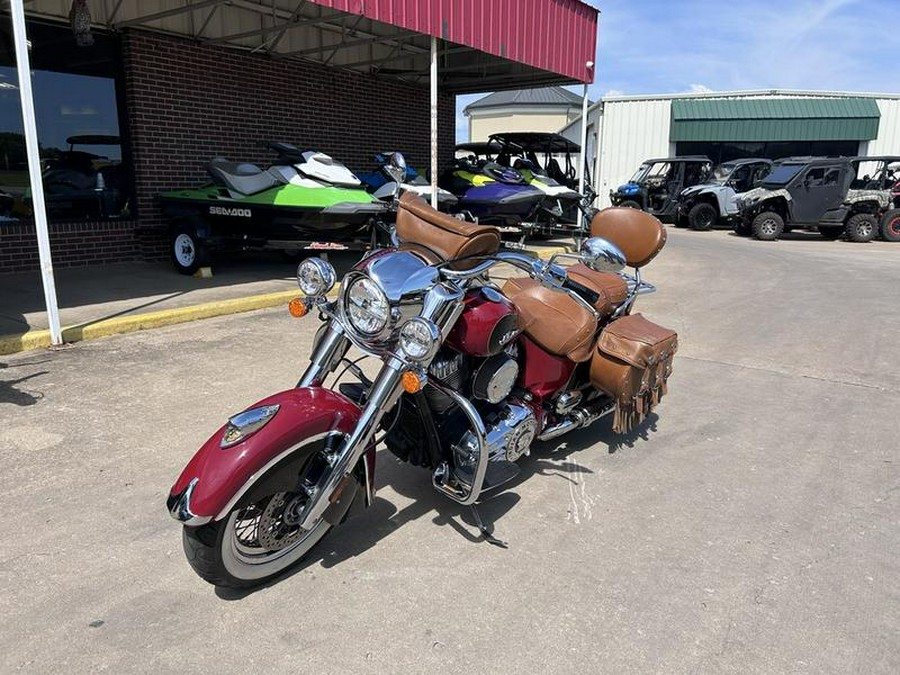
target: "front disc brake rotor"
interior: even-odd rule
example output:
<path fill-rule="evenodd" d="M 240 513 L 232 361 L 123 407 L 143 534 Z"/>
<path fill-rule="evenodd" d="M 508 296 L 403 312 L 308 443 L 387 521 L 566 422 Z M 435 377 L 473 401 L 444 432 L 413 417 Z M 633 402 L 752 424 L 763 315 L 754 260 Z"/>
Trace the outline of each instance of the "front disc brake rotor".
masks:
<path fill-rule="evenodd" d="M 296 518 L 291 516 L 299 505 L 302 510 L 302 505 L 297 504 L 299 496 L 292 493 L 281 492 L 272 496 L 263 512 L 257 527 L 257 538 L 259 545 L 268 550 L 279 550 L 291 545 L 300 539 L 307 531 L 296 525 Z"/>

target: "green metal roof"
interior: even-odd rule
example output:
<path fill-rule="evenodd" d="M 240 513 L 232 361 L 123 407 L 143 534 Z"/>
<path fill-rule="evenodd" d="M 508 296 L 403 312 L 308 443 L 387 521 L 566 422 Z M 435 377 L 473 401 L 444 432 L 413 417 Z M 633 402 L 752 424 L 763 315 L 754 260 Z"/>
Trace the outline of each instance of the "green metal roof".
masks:
<path fill-rule="evenodd" d="M 811 98 L 677 99 L 672 101 L 670 141 L 807 141 L 830 140 L 871 140 L 877 137 L 880 114 L 876 101 L 871 98 Z"/>

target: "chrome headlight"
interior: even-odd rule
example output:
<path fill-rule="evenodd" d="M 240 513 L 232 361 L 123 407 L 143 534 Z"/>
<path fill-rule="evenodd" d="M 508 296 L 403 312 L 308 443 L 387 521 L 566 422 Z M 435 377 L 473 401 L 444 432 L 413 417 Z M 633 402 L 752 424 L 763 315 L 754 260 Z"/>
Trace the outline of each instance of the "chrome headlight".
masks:
<path fill-rule="evenodd" d="M 417 317 L 409 320 L 401 327 L 398 342 L 399 348 L 413 361 L 424 361 L 433 357 L 439 347 L 440 339 L 440 333 L 436 325 L 428 319 Z"/>
<path fill-rule="evenodd" d="M 374 336 L 381 332 L 387 324 L 390 314 L 390 308 L 388 300 L 385 294 L 374 281 L 361 275 L 351 282 L 346 291 L 346 296 L 345 310 L 350 323 L 354 330 L 364 335 Z"/>
<path fill-rule="evenodd" d="M 336 281 L 335 271 L 331 264 L 317 257 L 312 257 L 301 262 L 297 270 L 297 280 L 300 290 L 308 297 L 314 297 L 323 296 L 332 289 Z"/>

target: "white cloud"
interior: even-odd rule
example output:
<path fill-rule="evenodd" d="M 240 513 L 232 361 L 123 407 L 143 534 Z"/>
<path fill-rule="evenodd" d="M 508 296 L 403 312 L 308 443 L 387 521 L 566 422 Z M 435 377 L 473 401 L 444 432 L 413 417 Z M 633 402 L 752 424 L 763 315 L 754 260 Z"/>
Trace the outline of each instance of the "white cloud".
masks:
<path fill-rule="evenodd" d="M 698 84 L 694 83 L 695 84 L 690 84 L 688 91 L 690 93 L 709 93 L 713 91 L 710 87 L 702 84 Z"/>

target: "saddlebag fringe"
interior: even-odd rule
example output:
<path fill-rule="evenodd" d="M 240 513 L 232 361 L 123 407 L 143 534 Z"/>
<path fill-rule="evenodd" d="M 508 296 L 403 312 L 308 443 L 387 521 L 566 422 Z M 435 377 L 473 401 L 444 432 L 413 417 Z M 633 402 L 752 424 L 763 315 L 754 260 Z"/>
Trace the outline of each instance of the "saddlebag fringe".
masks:
<path fill-rule="evenodd" d="M 672 372 L 674 356 L 678 348 L 676 332 L 648 321 L 640 313 L 617 319 L 604 328 L 599 338 L 592 359 L 590 373 L 592 385 L 613 397 L 616 403 L 613 419 L 613 430 L 618 433 L 628 432 L 642 422 L 667 392 L 667 381 Z"/>

